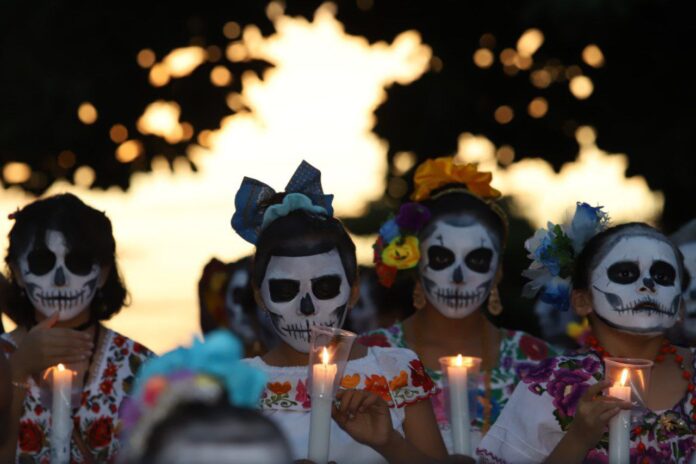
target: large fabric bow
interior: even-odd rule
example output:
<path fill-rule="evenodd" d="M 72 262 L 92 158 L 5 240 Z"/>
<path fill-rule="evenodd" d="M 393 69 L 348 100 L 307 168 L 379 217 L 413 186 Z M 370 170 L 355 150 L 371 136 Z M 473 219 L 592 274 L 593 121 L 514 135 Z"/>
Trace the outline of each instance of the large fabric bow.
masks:
<path fill-rule="evenodd" d="M 236 210 L 231 221 L 233 229 L 243 238 L 250 243 L 255 244 L 262 229 L 279 217 L 284 216 L 295 210 L 302 209 L 318 214 L 323 214 L 329 217 L 333 216 L 333 195 L 324 194 L 321 184 L 321 172 L 303 160 L 296 170 L 285 188 L 286 196 L 281 204 L 269 206 L 264 204 L 276 194 L 275 190 L 266 184 L 253 178 L 245 177 L 235 197 L 235 206 Z"/>
<path fill-rule="evenodd" d="M 471 193 L 485 200 L 496 199 L 501 196 L 501 192 L 491 187 L 492 173 L 478 171 L 476 164 L 455 165 L 453 157 L 441 157 L 439 158 L 426 160 L 417 169 L 414 175 L 414 185 L 415 189 L 410 199 L 416 201 L 422 201 L 429 198 L 434 190 L 449 184 L 464 184 Z"/>

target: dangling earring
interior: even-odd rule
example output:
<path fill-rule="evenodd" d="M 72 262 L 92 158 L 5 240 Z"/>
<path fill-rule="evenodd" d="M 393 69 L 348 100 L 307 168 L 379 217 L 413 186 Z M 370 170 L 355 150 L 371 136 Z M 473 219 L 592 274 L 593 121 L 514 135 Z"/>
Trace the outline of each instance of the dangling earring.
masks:
<path fill-rule="evenodd" d="M 487 308 L 489 313 L 494 316 L 497 316 L 501 314 L 503 310 L 503 308 L 498 289 L 496 284 L 492 289 L 489 295 L 488 300 Z"/>
<path fill-rule="evenodd" d="M 412 298 L 413 300 L 413 305 L 416 310 L 420 310 L 426 307 L 426 300 L 422 285 L 419 280 L 414 286 Z"/>

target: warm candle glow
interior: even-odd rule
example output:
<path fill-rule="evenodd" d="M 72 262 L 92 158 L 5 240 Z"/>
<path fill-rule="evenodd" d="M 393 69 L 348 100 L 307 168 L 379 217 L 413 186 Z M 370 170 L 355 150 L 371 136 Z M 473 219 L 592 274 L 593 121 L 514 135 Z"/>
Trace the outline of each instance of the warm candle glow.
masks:
<path fill-rule="evenodd" d="M 628 375 L 628 369 L 626 368 L 624 368 L 621 375 L 620 381 L 620 385 L 623 386 L 625 385 Z"/>
<path fill-rule="evenodd" d="M 322 364 L 325 366 L 327 366 L 329 362 L 329 356 L 328 351 L 326 347 L 324 347 L 321 354 Z"/>
<path fill-rule="evenodd" d="M 57 366 L 57 370 L 59 371 L 63 371 L 65 370 L 65 366 L 61 363 L 60 362 Z"/>
<path fill-rule="evenodd" d="M 464 366 L 463 365 L 463 358 L 461 354 L 458 354 L 455 360 L 455 366 L 460 367 Z"/>

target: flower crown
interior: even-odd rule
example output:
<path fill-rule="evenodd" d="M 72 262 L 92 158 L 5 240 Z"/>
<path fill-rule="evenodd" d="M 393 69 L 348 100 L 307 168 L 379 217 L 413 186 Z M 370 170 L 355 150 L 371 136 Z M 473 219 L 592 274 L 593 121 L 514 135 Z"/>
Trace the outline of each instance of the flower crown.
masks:
<path fill-rule="evenodd" d="M 153 428 L 166 417 L 177 405 L 193 401 L 216 405 L 226 395 L 232 405 L 251 408 L 255 407 L 266 383 L 266 377 L 264 373 L 240 361 L 243 353 L 241 342 L 226 330 L 220 329 L 208 334 L 205 343 L 194 339 L 191 348 L 178 348 L 160 357 L 149 360 L 140 369 L 136 377 L 133 396 L 125 399 L 120 412 L 123 428 L 122 442 L 126 445 L 122 453 L 129 458 L 128 462 L 135 462 L 145 451 Z"/>
<path fill-rule="evenodd" d="M 374 246 L 374 261 L 379 281 L 384 287 L 392 287 L 398 271 L 411 269 L 417 266 L 420 256 L 420 246 L 418 234 L 431 218 L 431 213 L 421 202 L 454 191 L 466 192 L 488 203 L 501 218 L 507 227 L 505 216 L 493 201 L 501 197 L 501 192 L 491 187 L 492 173 L 479 171 L 476 164 L 455 165 L 453 157 L 442 157 L 434 159 L 426 160 L 418 166 L 414 175 L 414 191 L 410 198 L 414 201 L 403 204 L 396 216 L 386 221 L 380 229 L 378 238 Z M 451 188 L 433 195 L 433 192 L 448 185 L 456 185 Z"/>
<path fill-rule="evenodd" d="M 607 213 L 603 211 L 601 206 L 593 207 L 586 203 L 578 202 L 572 220 L 567 224 L 555 224 L 548 222 L 547 228 L 537 230 L 535 234 L 525 242 L 525 248 L 529 252 L 528 257 L 533 260 L 528 269 L 521 274 L 531 280 L 523 287 L 523 296 L 532 298 L 543 288 L 543 292 L 540 297 L 542 301 L 564 311 L 570 307 L 571 278 L 577 257 L 587 242 L 595 235 L 603 231 L 608 227 L 609 217 Z"/>

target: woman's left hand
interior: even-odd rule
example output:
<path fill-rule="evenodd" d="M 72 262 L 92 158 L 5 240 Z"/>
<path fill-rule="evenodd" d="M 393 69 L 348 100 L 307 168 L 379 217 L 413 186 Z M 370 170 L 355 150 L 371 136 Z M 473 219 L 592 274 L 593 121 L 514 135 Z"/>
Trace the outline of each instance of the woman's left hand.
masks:
<path fill-rule="evenodd" d="M 379 395 L 363 390 L 339 390 L 336 397 L 340 402 L 338 408 L 335 403 L 332 408 L 332 417 L 342 429 L 358 442 L 371 447 L 378 447 L 386 445 L 389 441 L 394 431 L 388 405 Z"/>

